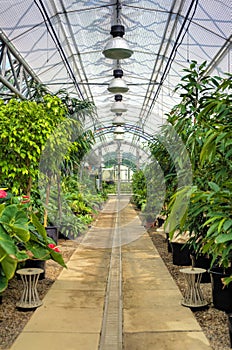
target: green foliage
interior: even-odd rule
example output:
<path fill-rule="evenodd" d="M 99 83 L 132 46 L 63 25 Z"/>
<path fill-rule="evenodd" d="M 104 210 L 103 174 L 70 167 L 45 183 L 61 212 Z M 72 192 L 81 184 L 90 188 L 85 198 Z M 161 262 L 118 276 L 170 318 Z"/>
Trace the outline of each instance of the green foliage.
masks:
<path fill-rule="evenodd" d="M 168 114 L 168 120 L 178 132 L 186 146 L 193 169 L 193 185 L 174 192 L 170 204 L 171 215 L 168 222 L 172 225 L 172 233 L 175 229 L 188 230 L 193 234 L 189 242 L 197 251 L 209 254 L 212 258 L 212 264 L 216 262 L 225 267 L 231 264 L 232 234 L 232 164 L 232 153 L 231 149 L 232 139 L 232 108 L 230 91 L 232 82 L 231 77 L 224 78 L 205 76 L 205 63 L 199 66 L 194 61 L 187 71 L 187 75 L 182 78 L 182 83 L 177 87 L 182 89 L 182 101 Z M 183 197 L 187 192 L 190 196 L 190 205 L 181 222 L 175 223 L 175 213 L 184 201 Z"/>
<path fill-rule="evenodd" d="M 0 137 L 0 171 L 1 183 L 7 185 L 13 193 L 30 193 L 33 182 L 36 180 L 38 173 L 38 167 L 40 156 L 47 139 L 57 125 L 64 119 L 66 112 L 66 108 L 56 96 L 45 95 L 42 102 L 38 103 L 33 101 L 19 101 L 16 99 L 12 99 L 6 104 L 0 103 L 0 127 L 2 131 Z"/>
<path fill-rule="evenodd" d="M 49 243 L 54 242 L 47 237 L 45 230 L 34 213 L 30 212 L 27 205 L 23 204 L 16 198 L 18 202 L 17 204 L 12 204 L 13 199 L 8 200 L 0 205 L 0 292 L 7 288 L 8 282 L 14 275 L 19 262 L 32 258 L 45 260 L 50 259 L 54 260 L 64 267 L 65 265 L 61 254 L 53 254 L 53 250 L 48 247 Z"/>
<path fill-rule="evenodd" d="M 112 181 L 103 181 L 102 185 L 103 189 L 103 191 L 104 191 L 108 194 L 116 194 L 116 183 Z"/>
<path fill-rule="evenodd" d="M 55 223 L 60 227 L 60 232 L 66 236 L 77 237 L 81 233 L 85 231 L 87 227 L 93 220 L 96 214 L 101 207 L 102 203 L 106 200 L 106 196 L 100 192 L 96 192 L 95 183 L 93 184 L 94 179 L 89 179 L 85 176 L 85 183 L 78 180 L 76 174 L 74 174 L 64 177 L 61 186 L 61 209 L 60 216 L 57 218 L 57 204 L 56 195 L 53 198 L 52 191 L 48 209 L 50 216 L 51 223 Z"/>
<path fill-rule="evenodd" d="M 135 171 L 132 177 L 132 189 L 133 193 L 132 200 L 139 209 L 141 209 L 142 205 L 146 202 L 147 192 L 147 188 L 146 179 L 144 174 L 142 170 Z"/>
<path fill-rule="evenodd" d="M 163 207 L 166 207 L 166 203 L 168 203 L 172 195 L 177 189 L 177 175 L 174 158 L 173 159 L 165 146 L 167 138 L 170 138 L 169 133 L 169 128 L 165 125 L 161 127 L 159 135 L 154 137 L 153 141 L 148 143 L 151 153 L 153 161 L 157 161 L 162 171 L 165 184 L 163 184 L 166 188 L 165 197 L 163 200 L 164 204 Z M 154 174 L 154 179 L 158 176 Z M 173 152 L 173 156 L 174 154 L 176 152 Z M 170 142 L 171 144 L 171 139 Z"/>

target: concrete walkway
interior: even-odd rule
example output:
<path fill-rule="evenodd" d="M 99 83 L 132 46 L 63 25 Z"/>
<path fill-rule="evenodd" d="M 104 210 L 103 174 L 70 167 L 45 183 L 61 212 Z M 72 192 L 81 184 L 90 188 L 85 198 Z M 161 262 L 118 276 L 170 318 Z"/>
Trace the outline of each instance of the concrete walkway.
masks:
<path fill-rule="evenodd" d="M 117 215 L 109 215 L 115 200 L 111 199 L 99 217 L 95 225 L 86 236 L 86 240 L 76 250 L 68 263 L 68 270 L 64 269 L 43 300 L 43 305 L 36 310 L 28 323 L 11 348 L 13 350 L 100 350 L 112 350 L 116 349 L 135 350 L 200 350 L 211 349 L 208 342 L 189 308 L 181 306 L 181 294 L 154 246 L 149 236 L 141 224 L 132 207 L 125 204 L 120 210 L 120 222 L 117 221 Z M 117 331 L 114 340 L 110 339 L 113 345 L 102 341 L 103 334 L 105 334 L 104 317 L 107 303 L 109 299 L 109 278 L 112 267 L 112 251 L 108 245 L 114 241 L 112 234 L 116 223 L 120 228 L 120 235 L 123 234 L 124 243 L 116 253 L 121 259 L 120 267 L 122 274 L 120 283 L 121 293 L 119 300 L 119 304 L 122 309 L 121 325 L 122 329 L 121 336 L 122 344 L 117 338 Z M 117 315 L 110 315 L 117 317 L 120 330 L 120 309 Z M 110 208 L 109 213 L 106 208 Z M 114 283 L 110 288 L 114 288 Z"/>

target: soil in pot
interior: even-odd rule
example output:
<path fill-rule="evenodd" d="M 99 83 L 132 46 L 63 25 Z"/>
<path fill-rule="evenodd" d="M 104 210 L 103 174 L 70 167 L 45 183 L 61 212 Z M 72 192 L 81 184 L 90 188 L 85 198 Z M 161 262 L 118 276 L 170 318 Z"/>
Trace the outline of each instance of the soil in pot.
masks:
<path fill-rule="evenodd" d="M 232 270 L 230 269 L 224 269 L 220 267 L 215 267 L 209 270 L 211 276 L 212 288 L 212 296 L 214 307 L 227 313 L 232 313 L 232 283 L 226 286 L 222 283 L 222 278 L 227 277 L 231 274 Z"/>

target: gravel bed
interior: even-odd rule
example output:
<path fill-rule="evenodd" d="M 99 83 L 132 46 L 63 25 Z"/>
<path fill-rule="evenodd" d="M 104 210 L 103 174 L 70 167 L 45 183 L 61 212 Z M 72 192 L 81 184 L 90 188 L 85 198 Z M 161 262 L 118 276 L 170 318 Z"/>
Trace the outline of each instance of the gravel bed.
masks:
<path fill-rule="evenodd" d="M 212 303 L 211 283 L 201 283 L 201 289 L 205 298 L 209 304 L 208 308 L 192 311 L 196 319 L 200 325 L 203 331 L 208 339 L 213 350 L 231 350 L 229 337 L 228 322 L 226 313 L 215 308 Z M 181 266 L 173 265 L 172 258 L 172 253 L 168 252 L 167 243 L 164 234 L 151 229 L 149 233 L 153 242 L 165 264 L 180 290 L 182 295 L 186 287 L 186 283 L 182 273 L 181 274 L 179 270 L 185 266 Z"/>

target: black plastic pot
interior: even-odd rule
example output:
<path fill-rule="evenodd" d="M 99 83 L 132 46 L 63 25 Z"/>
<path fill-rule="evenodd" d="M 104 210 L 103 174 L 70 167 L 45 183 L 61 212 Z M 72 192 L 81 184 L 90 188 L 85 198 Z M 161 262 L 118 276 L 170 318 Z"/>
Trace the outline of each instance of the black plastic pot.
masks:
<path fill-rule="evenodd" d="M 46 268 L 46 261 L 44 260 L 29 259 L 25 261 L 25 266 L 24 264 L 23 268 L 39 268 L 44 270 L 44 272 L 39 275 L 39 280 L 41 280 L 45 278 Z"/>
<path fill-rule="evenodd" d="M 172 242 L 171 243 L 172 252 L 173 258 L 173 263 L 174 265 L 183 266 L 187 266 L 191 265 L 190 251 L 188 246 L 182 243 Z"/>
<path fill-rule="evenodd" d="M 167 247 L 168 252 L 172 252 L 172 249 L 169 236 L 169 233 L 166 233 L 166 237 Z"/>
<path fill-rule="evenodd" d="M 208 271 L 210 267 L 211 261 L 211 259 L 204 255 L 198 255 L 197 258 L 194 259 L 194 266 L 200 268 L 202 268 L 206 270 L 206 272 L 202 274 L 201 283 L 210 283 L 211 281 L 210 273 Z"/>
<path fill-rule="evenodd" d="M 227 277 L 232 273 L 232 269 L 224 269 L 220 267 L 215 267 L 209 270 L 211 276 L 212 290 L 212 300 L 215 308 L 226 312 L 227 313 L 232 313 L 232 283 L 226 286 L 222 283 L 222 278 Z"/>
<path fill-rule="evenodd" d="M 228 322 L 229 330 L 230 342 L 230 346 L 232 349 L 232 313 L 228 314 Z"/>
<path fill-rule="evenodd" d="M 51 238 L 55 241 L 56 245 L 58 242 L 58 238 L 59 234 L 58 227 L 56 226 L 48 226 L 44 229 L 46 229 L 47 235 L 47 236 Z"/>

